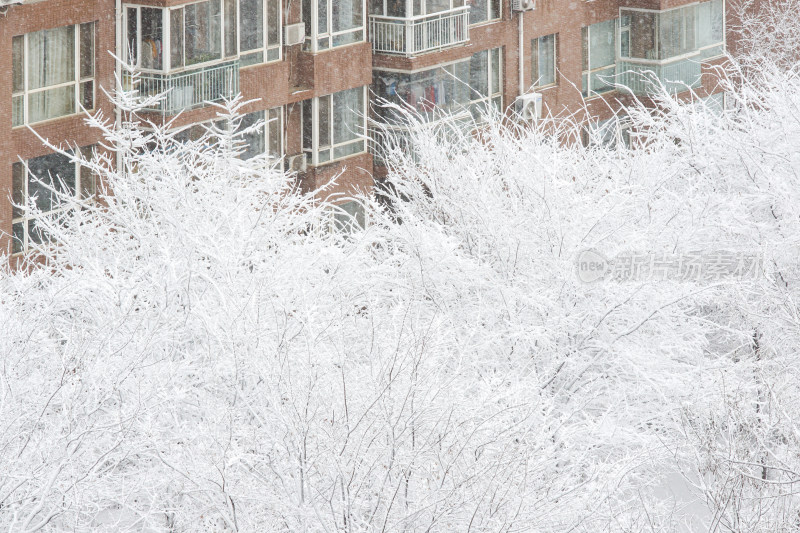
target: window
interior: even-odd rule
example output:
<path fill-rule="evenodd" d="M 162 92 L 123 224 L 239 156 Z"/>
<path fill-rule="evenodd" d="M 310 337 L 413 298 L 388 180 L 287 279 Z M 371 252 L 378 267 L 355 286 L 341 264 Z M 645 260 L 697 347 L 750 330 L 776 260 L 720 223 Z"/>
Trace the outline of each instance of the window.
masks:
<path fill-rule="evenodd" d="M 310 164 L 317 165 L 366 151 L 364 135 L 366 124 L 366 87 L 359 87 L 316 98 L 302 101 L 302 124 L 303 150 L 311 156 Z"/>
<path fill-rule="evenodd" d="M 630 118 L 623 116 L 600 121 L 592 121 L 586 124 L 582 131 L 582 142 L 585 147 L 594 146 L 604 146 L 608 148 L 631 148 Z"/>
<path fill-rule="evenodd" d="M 262 126 L 253 132 L 244 134 L 242 139 L 246 142 L 247 147 L 241 157 L 246 160 L 250 159 L 260 154 L 267 153 L 271 159 L 280 159 L 283 155 L 283 123 L 282 108 L 278 107 L 265 111 L 258 111 L 243 116 L 240 125 L 240 129 L 248 128 L 263 120 Z"/>
<path fill-rule="evenodd" d="M 342 235 L 349 235 L 360 229 L 366 228 L 366 211 L 364 205 L 357 201 L 348 201 L 334 207 L 332 211 L 331 230 Z"/>
<path fill-rule="evenodd" d="M 241 33 L 239 41 L 242 66 L 263 62 L 265 52 L 267 61 L 273 61 L 281 59 L 281 0 L 266 0 L 266 6 L 263 0 L 240 0 L 240 29 Z"/>
<path fill-rule="evenodd" d="M 501 14 L 501 0 L 469 0 L 466 4 L 470 6 L 470 24 L 473 25 L 483 23 L 492 20 L 499 19 Z"/>
<path fill-rule="evenodd" d="M 531 40 L 531 62 L 532 86 L 537 87 L 544 87 L 556 84 L 556 70 L 557 66 L 556 57 L 557 38 L 556 34 L 552 34 Z"/>
<path fill-rule="evenodd" d="M 478 117 L 487 104 L 499 110 L 502 108 L 502 54 L 499 48 L 478 52 L 468 59 L 412 73 L 374 70 L 372 91 L 380 98 L 416 113 L 424 119 L 431 120 L 438 118 L 445 114 L 455 117 L 471 108 L 474 116 Z M 377 116 L 391 123 L 402 120 L 403 115 L 397 113 L 394 109 L 378 105 L 374 107 Z"/>
<path fill-rule="evenodd" d="M 140 6 L 129 6 L 125 9 L 127 58 L 144 70 L 159 71 L 182 68 L 210 62 L 239 58 L 242 66 L 277 60 L 281 58 L 281 0 L 206 0 L 169 9 Z"/>
<path fill-rule="evenodd" d="M 705 59 L 718 56 L 723 54 L 725 50 L 725 16 L 724 18 L 725 7 L 724 0 L 711 0 L 713 1 L 701 3 L 697 6 L 698 12 L 698 46 L 701 52 L 701 58 Z"/>
<path fill-rule="evenodd" d="M 470 73 L 469 82 L 471 91 L 470 98 L 470 108 L 473 116 L 477 121 L 491 106 L 497 111 L 502 111 L 502 91 L 501 82 L 502 78 L 501 67 L 501 48 L 478 52 L 470 58 Z"/>
<path fill-rule="evenodd" d="M 36 207 L 42 211 L 42 215 L 62 213 L 66 210 L 59 205 L 55 191 L 82 199 L 92 199 L 96 192 L 96 179 L 92 172 L 72 161 L 65 155 L 55 153 L 21 162 L 14 163 L 12 167 L 12 196 L 14 205 L 12 211 L 12 253 L 19 253 L 28 248 L 31 243 L 41 243 L 48 238 L 37 225 L 38 216 L 29 215 L 27 208 L 28 202 L 35 202 Z M 81 153 L 85 159 L 91 159 L 93 146 L 80 148 Z"/>
<path fill-rule="evenodd" d="M 614 78 L 616 71 L 616 20 L 609 20 L 582 28 L 582 92 L 584 96 L 614 90 Z"/>
<path fill-rule="evenodd" d="M 93 22 L 30 33 L 13 37 L 12 44 L 12 126 L 34 123 L 77 113 L 82 108 L 89 110 L 94 108 L 95 46 L 95 27 Z"/>
<path fill-rule="evenodd" d="M 280 159 L 283 155 L 283 107 L 277 107 L 264 111 L 258 111 L 243 115 L 239 123 L 238 131 L 242 132 L 261 121 L 261 126 L 253 131 L 242 133 L 241 139 L 244 144 L 241 159 L 248 160 L 265 153 L 271 158 Z M 212 122 L 192 124 L 177 132 L 174 137 L 175 141 L 182 143 L 192 141 L 198 141 L 206 135 Z M 227 129 L 223 118 L 213 122 L 218 129 Z M 213 135 L 209 135 L 206 142 L 211 143 L 216 140 Z"/>
<path fill-rule="evenodd" d="M 302 0 L 302 17 L 306 30 L 306 38 L 304 49 L 314 52 L 321 51 L 336 47 L 364 41 L 365 37 L 365 0 Z"/>
<path fill-rule="evenodd" d="M 621 10 L 620 38 L 620 57 L 656 61 L 663 61 L 700 52 L 701 59 L 717 56 L 724 52 L 724 0 L 713 0 L 702 3 L 663 11 L 628 9 Z"/>

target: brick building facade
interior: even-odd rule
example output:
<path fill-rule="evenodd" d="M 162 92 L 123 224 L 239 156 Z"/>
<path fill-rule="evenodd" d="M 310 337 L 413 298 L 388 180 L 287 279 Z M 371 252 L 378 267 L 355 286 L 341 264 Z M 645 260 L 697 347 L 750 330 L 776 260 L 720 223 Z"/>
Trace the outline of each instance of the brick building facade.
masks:
<path fill-rule="evenodd" d="M 704 97 L 718 92 L 712 68 L 723 60 L 727 30 L 724 0 L 532 0 L 297 0 L 63 0 L 0 0 L 0 72 L 11 73 L 0 80 L 0 249 L 18 253 L 36 235 L 35 222 L 9 202 L 36 194 L 24 169 L 40 173 L 56 164 L 28 126 L 50 141 L 92 146 L 101 139 L 84 125 L 80 107 L 102 110 L 108 118 L 115 112 L 100 88 L 114 88 L 115 62 L 109 51 L 135 60 L 141 69 L 140 92 L 170 91 L 166 99 L 151 110 L 153 119 L 166 120 L 181 112 L 177 127 L 212 120 L 216 111 L 202 102 L 240 90 L 246 100 L 257 99 L 244 110 L 267 122 L 254 150 L 285 158 L 285 166 L 299 171 L 300 182 L 312 188 L 342 171 L 337 191 L 369 190 L 380 169 L 360 135 L 367 126 L 368 101 L 376 95 L 411 105 L 424 115 L 440 108 L 465 111 L 483 104 L 511 110 L 521 94 L 540 93 L 543 113 L 581 113 L 585 103 L 595 124 L 611 118 L 625 96 L 607 82 L 631 72 L 652 72 L 663 81 L 682 81 Z M 76 168 L 68 181 L 77 194 L 92 194 L 91 186 Z M 646 97 L 645 87 L 636 90 Z"/>

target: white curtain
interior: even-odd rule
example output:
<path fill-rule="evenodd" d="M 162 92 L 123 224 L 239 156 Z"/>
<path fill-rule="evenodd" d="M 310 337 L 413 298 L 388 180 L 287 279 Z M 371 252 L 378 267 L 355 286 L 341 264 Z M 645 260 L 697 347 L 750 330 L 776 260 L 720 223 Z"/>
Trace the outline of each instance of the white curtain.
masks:
<path fill-rule="evenodd" d="M 365 112 L 363 98 L 363 89 L 360 87 L 333 94 L 333 122 L 334 136 L 333 143 L 340 143 L 356 139 L 363 134 L 361 126 L 363 125 L 363 119 Z"/>
<path fill-rule="evenodd" d="M 58 28 L 31 33 L 28 37 L 28 49 L 27 54 L 29 91 L 75 81 L 75 26 L 65 26 Z M 74 84 L 29 94 L 29 123 L 75 113 L 75 88 Z"/>

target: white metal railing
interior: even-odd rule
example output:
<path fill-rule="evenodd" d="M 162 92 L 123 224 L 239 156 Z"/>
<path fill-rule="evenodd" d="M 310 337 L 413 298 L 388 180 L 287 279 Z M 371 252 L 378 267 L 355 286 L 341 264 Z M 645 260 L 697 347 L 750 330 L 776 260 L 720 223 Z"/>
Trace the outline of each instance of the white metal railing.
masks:
<path fill-rule="evenodd" d="M 464 6 L 427 15 L 406 18 L 370 15 L 369 22 L 370 39 L 372 43 L 374 52 L 412 56 L 461 44 L 469 41 L 469 6 Z"/>
<path fill-rule="evenodd" d="M 165 114 L 175 114 L 184 110 L 203 106 L 205 102 L 216 101 L 226 97 L 231 97 L 237 94 L 239 90 L 239 60 L 234 60 L 189 70 L 173 73 L 139 72 L 136 87 L 132 87 L 132 79 L 129 73 L 123 73 L 123 86 L 130 89 L 136 89 L 141 96 L 149 97 L 164 93 L 163 98 L 152 107 L 146 107 L 145 111 L 159 112 Z"/>
<path fill-rule="evenodd" d="M 678 93 L 699 86 L 701 81 L 701 66 L 699 54 L 694 54 L 688 57 L 681 57 L 676 59 L 660 61 L 634 60 L 619 61 L 617 83 L 625 85 L 637 94 L 648 94 L 659 91 L 662 83 L 669 93 Z"/>

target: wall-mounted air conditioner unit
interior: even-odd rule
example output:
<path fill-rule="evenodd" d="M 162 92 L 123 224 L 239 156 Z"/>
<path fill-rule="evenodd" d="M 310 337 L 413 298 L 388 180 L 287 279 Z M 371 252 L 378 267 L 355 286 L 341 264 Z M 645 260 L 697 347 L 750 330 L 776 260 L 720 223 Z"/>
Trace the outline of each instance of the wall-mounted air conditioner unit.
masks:
<path fill-rule="evenodd" d="M 295 172 L 303 172 L 307 170 L 307 158 L 305 153 L 301 153 L 287 157 L 287 170 Z"/>
<path fill-rule="evenodd" d="M 535 122 L 542 118 L 543 110 L 543 99 L 541 93 L 528 93 L 520 96 L 517 100 L 517 111 L 523 120 L 530 122 Z"/>
<path fill-rule="evenodd" d="M 284 44 L 287 46 L 291 46 L 303 43 L 305 38 L 305 23 L 296 23 L 285 26 L 285 33 Z"/>
<path fill-rule="evenodd" d="M 534 10 L 536 5 L 536 0 L 512 0 L 511 4 L 513 9 L 511 10 L 519 12 L 523 11 Z"/>

